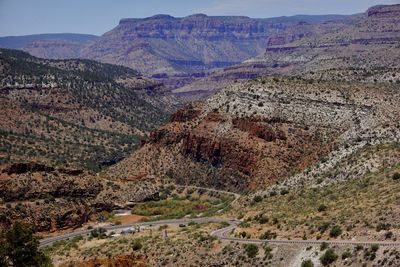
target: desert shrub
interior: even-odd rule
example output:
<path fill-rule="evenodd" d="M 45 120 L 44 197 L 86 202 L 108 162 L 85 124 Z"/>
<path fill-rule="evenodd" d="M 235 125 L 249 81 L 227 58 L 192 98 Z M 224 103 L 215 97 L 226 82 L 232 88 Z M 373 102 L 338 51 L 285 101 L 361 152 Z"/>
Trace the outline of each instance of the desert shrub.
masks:
<path fill-rule="evenodd" d="M 287 189 L 282 189 L 280 193 L 282 195 L 287 195 L 289 192 L 289 190 Z"/>
<path fill-rule="evenodd" d="M 106 229 L 102 228 L 96 228 L 92 230 L 91 229 L 90 236 L 94 238 L 99 238 L 99 239 L 107 237 L 106 236 Z"/>
<path fill-rule="evenodd" d="M 141 249 L 142 248 L 142 244 L 139 240 L 135 239 L 132 243 L 132 249 L 133 251 L 137 251 Z"/>
<path fill-rule="evenodd" d="M 253 258 L 258 254 L 258 250 L 259 250 L 258 246 L 257 246 L 253 244 L 245 244 L 244 248 L 245 248 L 246 253 L 249 258 Z"/>
<path fill-rule="evenodd" d="M 250 227 L 250 223 L 246 222 L 241 222 L 239 225 L 239 227 L 243 228 L 247 228 Z"/>
<path fill-rule="evenodd" d="M 260 239 L 267 240 L 275 239 L 277 236 L 277 234 L 276 233 L 269 230 L 267 230 L 267 231 L 260 235 Z"/>
<path fill-rule="evenodd" d="M 267 259 L 271 259 L 273 257 L 272 252 L 272 248 L 266 244 L 266 246 L 265 244 L 263 248 L 264 250 L 265 258 Z"/>
<path fill-rule="evenodd" d="M 342 259 L 346 259 L 351 257 L 352 255 L 352 253 L 348 250 L 346 250 L 346 251 L 342 253 Z"/>
<path fill-rule="evenodd" d="M 256 195 L 255 197 L 254 195 L 253 202 L 256 203 L 261 202 L 262 201 L 262 197 L 260 195 Z"/>
<path fill-rule="evenodd" d="M 371 246 L 371 251 L 376 252 L 379 250 L 379 245 L 378 244 L 374 244 L 372 245 Z"/>
<path fill-rule="evenodd" d="M 314 267 L 314 266 L 313 262 L 309 259 L 304 261 L 303 261 L 301 265 L 301 267 Z"/>
<path fill-rule="evenodd" d="M 321 242 L 320 249 L 322 251 L 328 248 L 329 247 L 328 243 L 324 242 L 322 244 Z"/>
<path fill-rule="evenodd" d="M 355 247 L 355 251 L 359 251 L 363 249 L 363 246 L 362 245 L 358 245 Z"/>
<path fill-rule="evenodd" d="M 393 174 L 392 179 L 395 180 L 400 180 L 400 173 L 397 172 Z"/>
<path fill-rule="evenodd" d="M 264 224 L 268 222 L 269 220 L 267 216 L 263 214 L 257 214 L 259 215 L 255 216 L 254 220 L 261 224 Z"/>
<path fill-rule="evenodd" d="M 385 223 L 379 223 L 376 228 L 376 231 L 379 232 L 383 230 L 390 230 L 390 226 L 392 225 Z"/>
<path fill-rule="evenodd" d="M 342 234 L 342 230 L 341 227 L 336 225 L 337 226 L 333 226 L 329 234 L 331 238 L 332 237 L 335 238 L 341 235 Z"/>
<path fill-rule="evenodd" d="M 368 260 L 373 261 L 376 257 L 376 253 L 379 249 L 379 245 L 375 244 L 373 245 L 371 245 L 370 249 L 365 249 L 364 252 L 364 258 Z"/>
<path fill-rule="evenodd" d="M 385 238 L 388 239 L 392 238 L 393 236 L 393 232 L 389 231 L 385 233 Z"/>
<path fill-rule="evenodd" d="M 319 224 L 318 230 L 319 230 L 321 234 L 325 232 L 327 230 L 328 230 L 329 227 L 331 223 L 329 222 L 326 222 L 322 223 L 320 226 Z"/>
<path fill-rule="evenodd" d="M 323 204 L 321 204 L 322 205 L 319 205 L 317 210 L 319 211 L 317 212 L 322 212 L 327 211 L 327 206 Z"/>
<path fill-rule="evenodd" d="M 330 264 L 337 260 L 338 256 L 333 249 L 329 248 L 331 249 L 327 249 L 326 251 L 320 258 L 321 263 L 325 266 Z"/>

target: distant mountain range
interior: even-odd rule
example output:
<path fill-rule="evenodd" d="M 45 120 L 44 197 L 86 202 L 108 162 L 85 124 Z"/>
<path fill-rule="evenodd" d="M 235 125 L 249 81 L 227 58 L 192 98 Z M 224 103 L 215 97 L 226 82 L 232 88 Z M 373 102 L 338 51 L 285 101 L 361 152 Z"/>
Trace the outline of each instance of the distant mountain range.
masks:
<path fill-rule="evenodd" d="M 176 74 L 206 72 L 212 69 L 230 66 L 241 62 L 249 58 L 263 53 L 266 47 L 273 44 L 282 44 L 319 33 L 332 31 L 332 25 L 323 26 L 321 22 L 334 21 L 335 29 L 351 21 L 352 16 L 333 15 L 319 16 L 308 16 L 304 15 L 263 19 L 254 19 L 246 17 L 234 16 L 225 17 L 221 16 L 207 16 L 203 14 L 197 14 L 182 18 L 177 18 L 167 15 L 156 15 L 152 17 L 141 19 L 122 19 L 115 28 L 99 37 L 92 35 L 68 34 L 49 34 L 14 37 L 0 37 L 0 47 L 24 50 L 35 56 L 54 59 L 83 58 L 98 60 L 102 62 L 122 65 L 138 70 L 144 74 L 158 76 Z"/>
<path fill-rule="evenodd" d="M 257 56 L 250 58 L 241 63 L 212 73 L 205 78 L 197 78 L 183 86 L 173 89 L 173 93 L 190 98 L 199 98 L 210 95 L 236 80 L 253 78 L 268 75 L 287 75 L 305 77 L 317 80 L 337 80 L 371 82 L 400 82 L 399 70 L 400 54 L 400 5 L 391 5 L 389 6 L 376 6 L 369 9 L 363 14 L 350 17 L 345 22 L 323 22 L 314 26 L 315 30 L 322 28 L 326 30 L 315 31 L 308 36 L 290 42 L 287 40 L 289 29 L 284 33 L 274 35 L 265 50 Z M 298 33 L 302 29 L 300 25 L 296 25 L 292 30 Z"/>
<path fill-rule="evenodd" d="M 56 40 L 67 42 L 72 42 L 82 44 L 86 44 L 95 40 L 99 37 L 95 35 L 86 34 L 64 33 L 55 33 L 53 34 L 38 34 L 19 36 L 14 36 L 0 37 L 0 48 L 17 49 L 22 49 L 30 45 L 35 42 L 41 41 Z"/>

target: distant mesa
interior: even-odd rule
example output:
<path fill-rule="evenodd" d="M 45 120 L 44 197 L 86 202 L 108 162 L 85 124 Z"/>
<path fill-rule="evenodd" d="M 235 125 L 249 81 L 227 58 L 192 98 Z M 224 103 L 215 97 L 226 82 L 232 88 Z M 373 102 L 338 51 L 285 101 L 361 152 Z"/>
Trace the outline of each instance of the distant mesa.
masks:
<path fill-rule="evenodd" d="M 141 19 L 139 18 L 124 18 L 120 20 L 119 24 L 132 23 L 134 23 L 139 21 L 156 20 L 165 20 L 174 19 L 176 18 L 170 15 L 164 14 L 158 14 L 153 16 Z"/>
<path fill-rule="evenodd" d="M 380 5 L 372 7 L 367 10 L 367 15 L 368 17 L 377 16 L 381 17 L 384 16 L 400 16 L 400 4 L 396 5 Z"/>

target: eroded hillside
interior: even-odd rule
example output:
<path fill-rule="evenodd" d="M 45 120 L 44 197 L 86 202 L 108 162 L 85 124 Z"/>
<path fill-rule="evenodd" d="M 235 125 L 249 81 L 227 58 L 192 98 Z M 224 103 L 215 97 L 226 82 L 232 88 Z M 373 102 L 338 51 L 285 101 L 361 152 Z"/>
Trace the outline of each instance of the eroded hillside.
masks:
<path fill-rule="evenodd" d="M 65 166 L 69 164 L 94 170 L 116 162 L 129 153 L 149 131 L 164 121 L 168 113 L 173 111 L 176 103 L 172 98 L 161 96 L 156 98 L 151 96 L 163 90 L 160 85 L 138 75 L 136 71 L 126 68 L 85 60 L 43 60 L 15 50 L 0 50 L 1 113 L 0 118 L 1 139 L 1 162 L 30 161 L 39 161 L 47 164 Z"/>
<path fill-rule="evenodd" d="M 116 178 L 121 177 L 143 175 L 153 175 L 171 178 L 179 183 L 203 185 L 234 190 L 250 190 L 266 186 L 291 176 L 315 164 L 330 153 L 344 145 L 351 146 L 368 142 L 399 141 L 399 109 L 398 105 L 399 91 L 396 86 L 380 85 L 367 85 L 360 83 L 317 82 L 293 78 L 260 78 L 259 79 L 243 83 L 237 83 L 212 97 L 203 104 L 193 105 L 174 114 L 168 124 L 152 133 L 149 141 L 130 157 L 110 169 L 109 173 Z"/>

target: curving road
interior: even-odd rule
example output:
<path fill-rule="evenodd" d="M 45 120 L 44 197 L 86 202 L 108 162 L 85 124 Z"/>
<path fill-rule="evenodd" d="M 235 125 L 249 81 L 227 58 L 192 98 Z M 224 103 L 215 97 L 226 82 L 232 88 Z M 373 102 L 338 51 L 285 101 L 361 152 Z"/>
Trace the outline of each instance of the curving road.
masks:
<path fill-rule="evenodd" d="M 384 241 L 366 241 L 344 240 L 279 240 L 275 239 L 271 240 L 253 239 L 247 239 L 231 237 L 230 234 L 233 229 L 241 222 L 239 221 L 231 220 L 227 221 L 230 225 L 224 228 L 213 231 L 211 235 L 216 237 L 221 240 L 234 241 L 234 242 L 256 244 L 262 244 L 266 243 L 275 244 L 290 244 L 313 245 L 319 245 L 323 243 L 327 243 L 331 245 L 359 245 L 368 246 L 376 244 L 380 246 L 391 247 L 400 247 L 400 242 Z"/>
<path fill-rule="evenodd" d="M 224 222 L 229 224 L 228 226 L 211 232 L 210 235 L 214 236 L 219 239 L 222 240 L 251 244 L 264 244 L 266 243 L 275 244 L 319 245 L 325 242 L 331 245 L 358 245 L 369 246 L 377 243 L 379 246 L 392 247 L 400 247 L 400 242 L 382 241 L 365 241 L 343 240 L 272 240 L 250 239 L 246 239 L 231 237 L 230 236 L 231 231 L 236 228 L 242 221 L 213 217 L 203 217 L 205 218 L 187 219 L 181 219 L 165 220 L 149 222 L 132 223 L 128 224 L 102 227 L 108 231 L 119 230 L 135 226 L 144 226 L 167 225 L 173 225 L 186 224 L 190 222 L 203 223 L 208 223 L 213 222 L 220 223 Z M 89 234 L 91 230 L 81 230 L 54 237 L 47 238 L 40 240 L 40 247 L 42 248 L 50 245 L 57 241 L 66 240 L 77 236 L 81 236 Z"/>
<path fill-rule="evenodd" d="M 206 218 L 184 219 L 179 219 L 163 220 L 157 221 L 141 222 L 125 224 L 117 225 L 104 226 L 100 227 L 109 231 L 120 230 L 125 229 L 136 226 L 147 226 L 149 227 L 159 225 L 173 225 L 186 224 L 191 222 L 202 223 L 217 222 L 215 223 L 222 222 L 226 222 L 226 219 L 210 217 L 204 217 Z M 65 234 L 57 236 L 46 238 L 40 240 L 40 248 L 45 247 L 54 243 L 58 241 L 66 240 L 75 237 L 79 236 L 83 236 L 89 234 L 94 229 L 87 229 L 83 230 L 80 230 Z"/>

